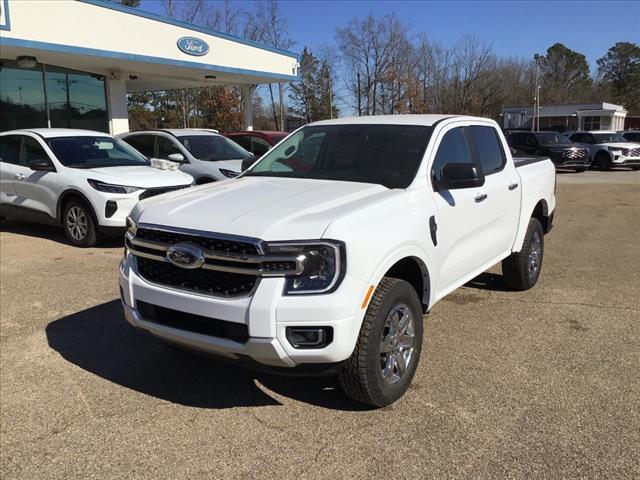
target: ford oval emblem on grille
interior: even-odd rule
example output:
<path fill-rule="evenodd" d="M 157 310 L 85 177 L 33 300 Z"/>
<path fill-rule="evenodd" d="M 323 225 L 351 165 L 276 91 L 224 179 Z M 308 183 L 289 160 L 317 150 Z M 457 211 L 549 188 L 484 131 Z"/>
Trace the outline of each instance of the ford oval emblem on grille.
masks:
<path fill-rule="evenodd" d="M 204 264 L 205 260 L 204 254 L 202 250 L 198 245 L 192 243 L 184 242 L 175 244 L 168 249 L 166 256 L 170 263 L 176 266 L 187 269 L 195 269 L 200 267 Z"/>

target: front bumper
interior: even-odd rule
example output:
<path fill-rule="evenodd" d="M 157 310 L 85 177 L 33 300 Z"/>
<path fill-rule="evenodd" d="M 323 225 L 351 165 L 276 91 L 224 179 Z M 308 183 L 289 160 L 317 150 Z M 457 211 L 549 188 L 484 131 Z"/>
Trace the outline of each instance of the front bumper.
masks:
<path fill-rule="evenodd" d="M 134 257 L 129 255 L 121 262 L 119 282 L 125 317 L 129 323 L 167 341 L 191 349 L 236 360 L 251 359 L 259 364 L 278 367 L 294 367 L 305 364 L 327 364 L 340 362 L 350 356 L 357 340 L 364 311 L 360 306 L 368 287 L 366 283 L 347 275 L 337 290 L 329 295 L 283 296 L 284 278 L 262 278 L 253 296 L 234 299 L 225 299 L 178 290 L 149 283 L 138 274 Z M 163 325 L 143 316 L 137 302 L 145 302 L 152 305 L 208 318 L 247 325 L 249 337 L 245 343 Z M 296 349 L 286 340 L 286 326 L 332 327 L 334 340 L 326 347 L 317 349 Z"/>
<path fill-rule="evenodd" d="M 640 157 L 634 156 L 633 157 L 620 154 L 616 154 L 611 151 L 612 156 L 612 160 L 613 166 L 640 166 Z"/>

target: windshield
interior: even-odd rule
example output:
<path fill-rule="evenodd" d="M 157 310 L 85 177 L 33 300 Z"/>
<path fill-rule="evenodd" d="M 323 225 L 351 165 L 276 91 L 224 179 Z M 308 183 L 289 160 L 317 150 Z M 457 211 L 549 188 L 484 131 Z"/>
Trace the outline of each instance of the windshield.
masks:
<path fill-rule="evenodd" d="M 431 127 L 400 125 L 329 125 L 305 127 L 290 136 L 283 142 L 269 152 L 244 175 L 251 176 L 285 177 L 359 182 L 378 184 L 391 188 L 407 188 L 412 181 L 418 169 L 431 133 Z"/>
<path fill-rule="evenodd" d="M 252 154 L 234 142 L 220 135 L 196 135 L 192 136 L 180 136 L 179 140 L 183 145 L 195 158 L 205 161 L 215 161 L 241 159 L 250 158 Z"/>
<path fill-rule="evenodd" d="M 47 139 L 47 143 L 57 158 L 64 166 L 74 168 L 95 168 L 125 166 L 143 166 L 150 165 L 149 161 L 141 154 L 124 142 L 116 138 L 105 136 L 80 136 L 76 137 L 59 137 Z"/>
<path fill-rule="evenodd" d="M 620 134 L 616 133 L 595 133 L 593 135 L 597 143 L 626 143 L 629 141 Z"/>
<path fill-rule="evenodd" d="M 549 132 L 550 133 L 540 133 L 536 134 L 536 138 L 540 144 L 573 144 L 570 140 L 562 134 Z"/>

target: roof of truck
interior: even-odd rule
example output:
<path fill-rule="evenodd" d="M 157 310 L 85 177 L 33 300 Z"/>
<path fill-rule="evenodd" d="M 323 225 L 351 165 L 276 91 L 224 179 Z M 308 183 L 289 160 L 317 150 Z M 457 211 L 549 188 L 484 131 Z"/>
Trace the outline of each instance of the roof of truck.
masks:
<path fill-rule="evenodd" d="M 311 125 L 334 125 L 357 124 L 375 124 L 398 125 L 408 125 L 431 126 L 442 120 L 450 119 L 471 120 L 478 120 L 487 121 L 487 118 L 458 115 L 438 114 L 404 114 L 400 115 L 378 115 L 370 116 L 348 117 L 330 120 L 326 120 L 315 122 Z"/>

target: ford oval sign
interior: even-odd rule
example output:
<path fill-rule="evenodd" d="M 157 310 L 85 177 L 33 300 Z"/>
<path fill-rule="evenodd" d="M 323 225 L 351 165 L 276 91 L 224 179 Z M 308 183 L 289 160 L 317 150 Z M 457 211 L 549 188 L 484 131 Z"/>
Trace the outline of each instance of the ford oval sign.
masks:
<path fill-rule="evenodd" d="M 182 37 L 177 41 L 177 45 L 180 50 L 185 53 L 189 55 L 196 56 L 202 56 L 206 55 L 209 51 L 209 45 L 204 41 L 194 37 Z"/>
<path fill-rule="evenodd" d="M 205 260 L 204 254 L 201 248 L 195 244 L 187 242 L 183 242 L 172 245 L 167 252 L 166 256 L 169 262 L 178 267 L 189 269 L 195 269 L 200 267 L 204 264 Z"/>

